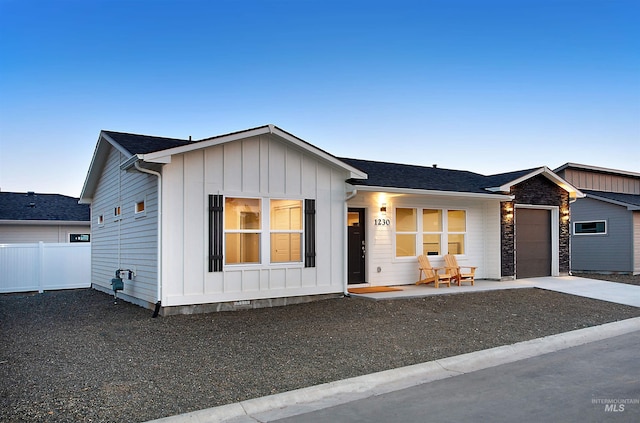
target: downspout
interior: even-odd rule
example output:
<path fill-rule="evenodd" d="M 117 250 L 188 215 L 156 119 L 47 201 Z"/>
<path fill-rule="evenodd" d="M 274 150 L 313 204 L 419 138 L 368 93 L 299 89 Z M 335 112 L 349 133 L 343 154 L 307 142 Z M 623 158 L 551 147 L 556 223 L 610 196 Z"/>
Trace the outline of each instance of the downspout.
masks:
<path fill-rule="evenodd" d="M 343 295 L 346 297 L 350 297 L 350 293 L 348 291 L 348 259 L 344 257 L 343 258 L 346 262 L 344 268 L 344 272 Z M 347 195 L 345 199 L 345 205 L 344 216 L 347 217 L 348 215 L 348 206 L 347 202 L 353 198 L 357 195 L 357 189 L 354 188 L 352 192 Z M 348 258 L 348 228 L 345 220 L 344 231 L 344 252 L 347 253 Z"/>
<path fill-rule="evenodd" d="M 140 172 L 156 176 L 157 178 L 158 202 L 158 213 L 157 224 L 158 226 L 157 231 L 158 235 L 157 244 L 157 301 L 153 315 L 154 319 L 158 316 L 161 305 L 162 295 L 162 176 L 159 172 L 141 167 L 138 160 L 134 162 L 135 168 Z"/>

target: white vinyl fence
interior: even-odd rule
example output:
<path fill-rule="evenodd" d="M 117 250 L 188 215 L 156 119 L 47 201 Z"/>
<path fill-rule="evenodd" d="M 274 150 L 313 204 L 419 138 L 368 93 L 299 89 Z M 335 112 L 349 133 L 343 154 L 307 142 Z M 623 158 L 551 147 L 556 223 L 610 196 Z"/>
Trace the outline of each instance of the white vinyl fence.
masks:
<path fill-rule="evenodd" d="M 0 244 L 0 293 L 54 290 L 63 289 L 86 288 L 91 287 L 91 243 L 45 243 L 41 242 L 34 244 Z"/>

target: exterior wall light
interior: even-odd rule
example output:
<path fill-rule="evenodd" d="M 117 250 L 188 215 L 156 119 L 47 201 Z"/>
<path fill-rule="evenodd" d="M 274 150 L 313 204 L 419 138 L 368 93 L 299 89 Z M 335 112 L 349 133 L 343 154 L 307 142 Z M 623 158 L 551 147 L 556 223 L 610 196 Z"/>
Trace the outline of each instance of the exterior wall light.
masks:
<path fill-rule="evenodd" d="M 386 215 L 387 209 L 387 205 L 386 203 L 382 203 L 380 209 L 380 213 L 384 215 Z"/>

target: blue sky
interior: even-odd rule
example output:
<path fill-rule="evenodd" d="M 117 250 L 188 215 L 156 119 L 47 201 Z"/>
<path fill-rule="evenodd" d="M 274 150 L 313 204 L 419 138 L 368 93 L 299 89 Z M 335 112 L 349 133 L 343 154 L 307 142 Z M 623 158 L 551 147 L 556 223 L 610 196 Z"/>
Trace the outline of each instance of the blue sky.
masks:
<path fill-rule="evenodd" d="M 272 123 L 337 156 L 427 165 L 491 174 L 546 165 L 552 168 L 571 162 L 640 172 L 640 2 L 633 0 L 466 0 L 385 1 L 283 0 L 275 1 L 123 0 L 0 0 L 0 190 L 5 191 L 37 191 L 79 196 L 100 129 L 172 137 L 198 139 Z"/>

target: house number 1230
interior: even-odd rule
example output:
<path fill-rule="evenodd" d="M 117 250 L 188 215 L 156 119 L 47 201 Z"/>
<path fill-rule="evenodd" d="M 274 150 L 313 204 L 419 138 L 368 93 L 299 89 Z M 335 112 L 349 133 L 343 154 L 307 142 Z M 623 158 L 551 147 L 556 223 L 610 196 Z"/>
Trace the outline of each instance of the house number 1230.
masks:
<path fill-rule="evenodd" d="M 389 226 L 390 224 L 390 219 L 374 219 L 374 222 L 376 226 Z"/>

